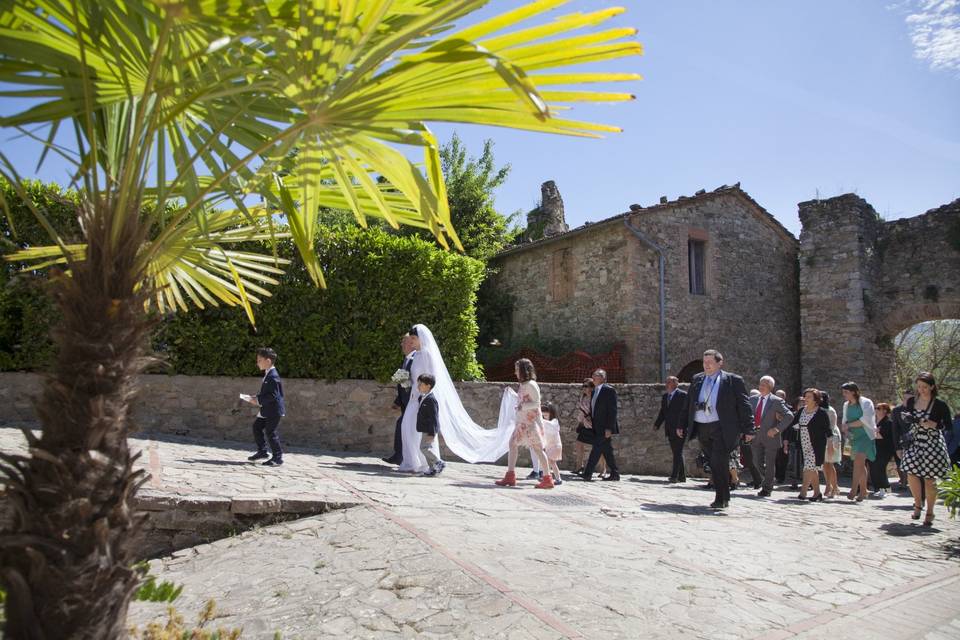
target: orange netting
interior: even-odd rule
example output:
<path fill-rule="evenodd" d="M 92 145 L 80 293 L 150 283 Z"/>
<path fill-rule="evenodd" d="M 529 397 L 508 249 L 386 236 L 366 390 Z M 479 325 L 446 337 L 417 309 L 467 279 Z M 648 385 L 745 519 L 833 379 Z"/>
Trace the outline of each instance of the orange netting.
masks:
<path fill-rule="evenodd" d="M 615 345 L 609 353 L 594 355 L 581 351 L 576 351 L 557 357 L 544 355 L 530 348 L 523 348 L 497 364 L 486 368 L 486 380 L 500 382 L 515 381 L 514 364 L 519 359 L 526 358 L 532 361 L 536 370 L 537 380 L 541 382 L 570 383 L 580 383 L 597 369 L 604 369 L 607 373 L 607 381 L 613 383 L 625 383 L 625 374 L 622 364 L 623 345 Z"/>

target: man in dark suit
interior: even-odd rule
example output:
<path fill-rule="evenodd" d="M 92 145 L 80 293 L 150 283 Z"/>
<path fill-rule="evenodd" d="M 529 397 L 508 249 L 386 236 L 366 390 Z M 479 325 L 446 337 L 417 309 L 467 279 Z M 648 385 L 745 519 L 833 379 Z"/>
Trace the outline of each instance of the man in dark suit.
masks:
<path fill-rule="evenodd" d="M 686 431 L 687 395 L 685 391 L 678 389 L 679 381 L 677 377 L 671 376 L 666 379 L 666 391 L 661 398 L 661 407 L 654 425 L 655 430 L 665 423 L 664 429 L 673 457 L 672 469 L 668 481 L 672 483 L 686 483 L 685 468 L 683 457 L 683 449 Z"/>
<path fill-rule="evenodd" d="M 703 372 L 696 375 L 689 388 L 687 422 L 688 432 L 698 431 L 705 453 L 710 461 L 712 481 L 715 492 L 715 500 L 710 506 L 716 509 L 725 509 L 729 506 L 730 488 L 729 465 L 731 454 L 740 443 L 741 435 L 749 443 L 753 438 L 754 429 L 747 392 L 742 377 L 722 371 L 723 356 L 713 349 L 703 352 Z"/>
<path fill-rule="evenodd" d="M 255 396 L 241 396 L 248 402 L 260 408 L 253 426 L 253 432 L 258 451 L 247 458 L 252 461 L 268 458 L 266 446 L 268 440 L 272 456 L 262 466 L 279 466 L 283 464 L 282 451 L 278 431 L 280 420 L 286 414 L 282 384 L 275 366 L 277 355 L 273 349 L 262 348 L 257 350 L 257 365 L 264 374 L 259 393 Z"/>
<path fill-rule="evenodd" d="M 395 424 L 394 449 L 392 456 L 382 458 L 385 462 L 398 465 L 403 462 L 402 447 L 401 424 L 411 394 L 412 380 L 406 386 L 398 383 L 396 387 L 396 396 L 392 406 L 400 412 Z M 404 356 L 401 368 L 409 374 L 411 369 L 413 357 L 413 340 L 408 332 L 401 338 L 401 350 Z"/>
<path fill-rule="evenodd" d="M 592 375 L 595 386 L 591 402 L 592 410 L 592 421 L 594 433 L 594 441 L 587 463 L 581 476 L 584 481 L 592 481 L 592 473 L 602 454 L 605 459 L 610 473 L 602 480 L 613 481 L 619 481 L 620 477 L 616 463 L 612 446 L 612 436 L 619 433 L 618 410 L 618 400 L 616 392 L 612 387 L 606 384 L 607 373 L 603 370 L 598 368 Z"/>

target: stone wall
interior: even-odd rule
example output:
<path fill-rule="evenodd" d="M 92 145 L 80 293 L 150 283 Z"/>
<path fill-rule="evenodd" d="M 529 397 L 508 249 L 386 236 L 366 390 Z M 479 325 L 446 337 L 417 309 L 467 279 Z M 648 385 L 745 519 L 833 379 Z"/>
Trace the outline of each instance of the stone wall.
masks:
<path fill-rule="evenodd" d="M 876 369 L 880 356 L 875 333 L 870 330 L 869 319 L 875 313 L 873 303 L 877 295 L 878 275 L 876 240 L 882 222 L 872 207 L 864 200 L 851 193 L 840 197 L 799 203 L 799 213 L 802 225 L 800 259 L 800 292 L 803 353 L 802 358 L 802 379 L 804 385 L 828 390 L 837 402 L 841 402 L 839 386 L 847 380 L 858 382 L 865 396 L 879 398 L 890 388 Z"/>
<path fill-rule="evenodd" d="M 395 394 L 394 387 L 370 381 L 348 381 L 328 382 L 305 379 L 285 379 L 284 384 L 288 415 L 281 424 L 281 436 L 286 445 L 385 455 L 391 452 L 396 415 L 390 408 Z M 260 381 L 257 377 L 243 378 L 146 375 L 142 379 L 142 391 L 136 403 L 135 418 L 142 437 L 160 437 L 166 434 L 252 443 L 251 425 L 257 409 L 238 400 L 238 393 L 256 393 Z M 670 471 L 670 451 L 662 432 L 651 429 L 663 390 L 663 385 L 616 385 L 620 398 L 621 433 L 615 445 L 622 472 L 665 475 Z M 36 374 L 0 373 L 0 424 L 36 425 L 30 397 L 38 391 L 40 382 Z M 575 462 L 575 422 L 568 417 L 574 414 L 579 385 L 542 384 L 543 400 L 557 403 L 560 411 L 564 446 L 562 469 L 572 470 Z M 458 389 L 467 411 L 480 425 L 496 425 L 503 383 L 457 383 Z M 688 447 L 688 469 L 694 472 L 693 461 L 698 448 Z M 528 460 L 525 450 L 520 459 Z"/>
<path fill-rule="evenodd" d="M 701 361 L 703 350 L 714 347 L 723 353 L 727 369 L 745 377 L 748 387 L 755 386 L 762 375 L 773 375 L 781 388 L 793 389 L 799 384 L 799 299 L 797 283 L 797 242 L 737 189 L 731 188 L 692 198 L 683 198 L 668 206 L 639 211 L 630 216 L 631 223 L 665 252 L 666 346 L 668 374 L 675 375 L 689 363 Z M 639 381 L 655 380 L 658 357 L 657 259 L 653 250 L 641 250 L 633 271 L 641 285 L 643 301 L 626 329 L 638 359 L 647 364 Z M 706 242 L 706 295 L 690 293 L 688 241 L 692 239 Z"/>
<path fill-rule="evenodd" d="M 800 294 L 803 332 L 802 376 L 804 385 L 815 386 L 839 395 L 839 385 L 848 380 L 857 381 L 865 395 L 877 401 L 896 401 L 897 394 L 893 388 L 894 337 L 902 330 L 923 321 L 960 317 L 960 252 L 951 243 L 951 232 L 960 218 L 960 200 L 915 217 L 884 223 L 867 202 L 851 193 L 833 198 L 799 203 L 801 223 Z"/>
<path fill-rule="evenodd" d="M 615 343 L 625 340 L 623 328 L 636 313 L 637 283 L 630 272 L 637 250 L 629 243 L 622 225 L 608 225 L 583 232 L 574 232 L 543 244 L 503 255 L 494 262 L 500 269 L 495 286 L 514 297 L 510 340 L 545 340 L 563 342 L 590 352 L 607 351 Z M 645 377 L 636 370 L 633 363 L 626 362 L 628 380 L 656 381 L 656 376 Z"/>
<path fill-rule="evenodd" d="M 901 331 L 919 322 L 941 319 L 960 319 L 960 251 L 955 243 L 960 242 L 960 199 L 917 216 L 884 223 L 880 230 L 877 251 L 883 266 L 880 292 L 877 301 L 877 328 L 880 338 L 892 338 Z"/>
<path fill-rule="evenodd" d="M 498 257 L 497 285 L 514 296 L 512 341 L 530 338 L 565 341 L 589 352 L 622 341 L 626 346 L 624 363 L 628 381 L 646 382 L 660 379 L 658 255 L 626 228 L 625 219 L 665 251 L 665 279 L 667 372 L 675 375 L 689 363 L 701 360 L 704 349 L 717 348 L 725 355 L 728 369 L 744 376 L 753 387 L 761 375 L 772 374 L 783 388 L 794 390 L 799 386 L 799 303 L 796 240 L 738 188 L 732 187 L 648 208 L 636 207 L 632 213 L 577 229 L 565 235 L 505 252 Z M 688 242 L 691 238 L 706 241 L 706 295 L 689 293 Z"/>

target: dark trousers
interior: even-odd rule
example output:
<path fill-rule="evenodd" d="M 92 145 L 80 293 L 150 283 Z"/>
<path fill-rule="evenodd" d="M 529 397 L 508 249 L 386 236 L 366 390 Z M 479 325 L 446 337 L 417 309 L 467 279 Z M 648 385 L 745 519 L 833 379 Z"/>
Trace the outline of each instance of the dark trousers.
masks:
<path fill-rule="evenodd" d="M 755 461 L 753 453 L 752 445 L 744 443 L 741 447 L 742 461 L 745 467 L 747 467 L 750 471 L 754 486 L 755 489 L 763 485 L 764 477 Z M 759 433 L 758 435 L 754 437 L 760 437 Z"/>
<path fill-rule="evenodd" d="M 277 417 L 266 418 L 258 417 L 253 424 L 253 433 L 258 452 L 266 453 L 266 446 L 268 441 L 273 458 L 277 460 L 282 460 L 282 451 L 278 432 L 278 428 L 281 418 Z"/>
<path fill-rule="evenodd" d="M 889 481 L 887 477 L 887 467 L 890 461 L 894 457 L 895 452 L 892 446 L 886 444 L 886 440 L 877 440 L 876 454 L 874 462 L 870 462 L 870 468 L 871 482 L 874 490 L 885 489 L 890 489 Z"/>
<path fill-rule="evenodd" d="M 675 431 L 667 437 L 673 455 L 672 469 L 669 477 L 674 480 L 681 481 L 686 481 L 685 466 L 683 456 L 684 438 L 677 437 Z"/>
<path fill-rule="evenodd" d="M 606 462 L 608 471 L 611 475 L 615 476 L 619 475 L 612 446 L 612 438 L 605 438 L 602 434 L 598 434 L 595 439 L 582 476 L 589 479 L 592 475 L 601 455 L 603 456 Z"/>
<path fill-rule="evenodd" d="M 396 421 L 394 439 L 394 447 L 393 458 L 396 460 L 398 464 L 402 464 L 402 442 L 401 427 L 403 415 L 403 409 L 401 409 L 400 416 Z"/>
<path fill-rule="evenodd" d="M 785 482 L 788 463 L 789 459 L 788 454 L 784 452 L 782 446 L 777 451 L 775 461 L 775 480 L 777 484 L 782 484 Z"/>
<path fill-rule="evenodd" d="M 720 424 L 716 422 L 707 424 L 698 423 L 699 441 L 704 453 L 709 461 L 711 469 L 711 480 L 715 493 L 715 502 L 729 502 L 730 496 L 730 453 L 723 444 L 722 430 Z"/>

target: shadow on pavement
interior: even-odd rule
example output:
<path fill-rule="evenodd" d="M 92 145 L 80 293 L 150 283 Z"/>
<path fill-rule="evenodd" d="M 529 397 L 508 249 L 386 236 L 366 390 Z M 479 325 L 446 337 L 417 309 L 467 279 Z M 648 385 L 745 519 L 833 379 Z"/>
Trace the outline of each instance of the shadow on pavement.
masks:
<path fill-rule="evenodd" d="M 454 487 L 472 489 L 488 489 L 507 490 L 511 489 L 515 490 L 523 488 L 523 487 L 519 485 L 514 487 L 502 487 L 495 485 L 493 479 L 489 483 L 473 482 L 460 481 L 448 485 Z M 529 487 L 533 487 L 532 483 Z"/>
<path fill-rule="evenodd" d="M 331 464 L 324 464 L 319 466 L 325 466 L 336 469 L 350 470 L 365 475 L 389 476 L 394 477 L 417 477 L 417 474 L 406 472 L 398 471 L 395 466 L 384 463 L 379 464 L 375 463 L 349 462 L 338 461 Z"/>
<path fill-rule="evenodd" d="M 874 504 L 874 508 L 881 510 L 888 511 L 912 511 L 912 505 L 910 504 L 897 505 L 893 504 Z"/>
<path fill-rule="evenodd" d="M 725 510 L 715 510 L 706 505 L 687 505 L 663 503 L 641 503 L 642 509 L 657 512 L 670 513 L 688 515 L 726 515 Z"/>
<path fill-rule="evenodd" d="M 924 527 L 919 524 L 893 523 L 887 523 L 880 526 L 879 529 L 888 535 L 898 537 L 918 536 L 919 537 L 931 535 L 940 531 L 935 526 L 931 527 Z"/>
<path fill-rule="evenodd" d="M 227 460 L 207 458 L 183 458 L 178 460 L 180 462 L 192 464 L 204 464 L 226 466 L 254 466 L 258 464 L 257 462 L 234 460 Z"/>

